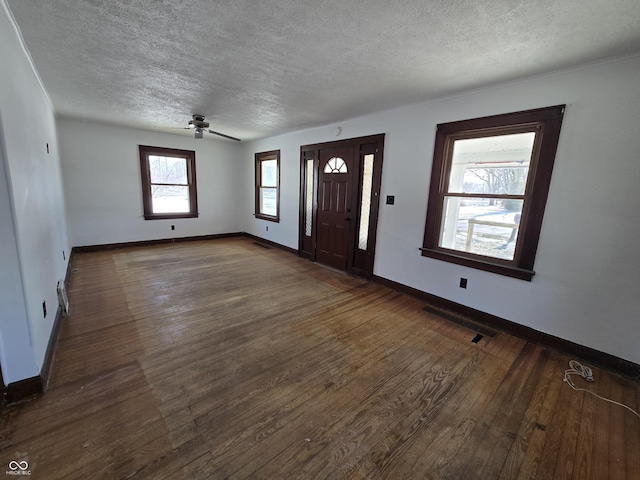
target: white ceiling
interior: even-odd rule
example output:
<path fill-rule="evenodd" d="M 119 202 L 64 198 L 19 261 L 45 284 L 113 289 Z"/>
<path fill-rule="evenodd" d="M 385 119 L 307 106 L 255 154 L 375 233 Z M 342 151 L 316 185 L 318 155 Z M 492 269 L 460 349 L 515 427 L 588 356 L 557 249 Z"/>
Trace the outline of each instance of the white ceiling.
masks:
<path fill-rule="evenodd" d="M 640 51 L 640 0 L 264 0 L 260 1 L 162 0 L 7 0 L 40 75 L 52 99 L 56 114 L 152 129 L 185 126 L 193 113 L 205 114 L 213 129 L 247 140 L 317 126 L 483 86 Z"/>

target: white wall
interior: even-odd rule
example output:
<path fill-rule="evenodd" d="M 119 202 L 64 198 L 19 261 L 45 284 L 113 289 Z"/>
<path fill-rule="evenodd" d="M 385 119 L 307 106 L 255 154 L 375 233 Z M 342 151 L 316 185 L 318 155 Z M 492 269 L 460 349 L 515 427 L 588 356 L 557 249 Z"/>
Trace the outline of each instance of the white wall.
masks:
<path fill-rule="evenodd" d="M 62 187 L 55 121 L 49 100 L 34 71 L 4 1 L 0 5 L 0 46 L 2 54 L 2 67 L 0 73 L 0 143 L 2 167 L 0 171 L 0 219 L 2 231 L 0 238 L 0 355 L 5 384 L 38 375 L 42 366 L 57 310 L 57 280 L 64 278 L 70 249 Z M 47 317 L 43 317 L 42 302 L 47 304 Z"/>
<path fill-rule="evenodd" d="M 637 251 L 640 234 L 640 55 L 437 100 L 342 122 L 342 135 L 333 137 L 334 125 L 251 142 L 244 146 L 242 189 L 245 193 L 243 223 L 245 231 L 297 249 L 299 188 L 299 145 L 381 133 L 386 133 L 381 197 L 395 194 L 395 206 L 381 204 L 374 274 L 447 299 L 640 364 L 640 294 L 640 256 Z M 417 249 L 422 245 L 436 124 L 551 105 L 567 104 L 535 266 L 536 276 L 528 282 L 423 257 Z M 253 218 L 253 153 L 273 149 L 281 149 L 281 223 L 276 225 Z M 467 290 L 458 288 L 459 277 L 468 278 Z"/>
<path fill-rule="evenodd" d="M 70 232 L 73 246 L 82 246 L 227 233 L 240 232 L 241 193 L 237 187 L 239 183 L 239 145 L 229 140 L 206 139 L 196 140 L 192 137 L 154 132 L 70 119 L 58 119 L 58 126 L 61 145 L 62 164 Z M 196 169 L 199 218 L 166 220 L 145 220 L 143 216 L 142 193 L 138 144 L 192 150 L 196 151 Z M 170 225 L 175 225 L 175 231 L 170 230 Z"/>

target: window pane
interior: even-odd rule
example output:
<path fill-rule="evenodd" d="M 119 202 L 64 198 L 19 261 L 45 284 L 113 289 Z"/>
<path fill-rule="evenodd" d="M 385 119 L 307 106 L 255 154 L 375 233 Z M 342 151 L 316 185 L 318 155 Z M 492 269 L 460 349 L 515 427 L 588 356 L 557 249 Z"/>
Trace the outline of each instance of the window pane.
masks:
<path fill-rule="evenodd" d="M 373 172 L 373 166 L 374 154 L 368 154 L 364 156 L 363 174 L 361 203 L 358 239 L 358 248 L 362 250 L 366 250 L 368 241 L 369 221 L 371 205 L 371 199 Z"/>
<path fill-rule="evenodd" d="M 305 236 L 311 236 L 312 232 L 312 224 L 313 202 L 313 175 L 314 171 L 313 166 L 314 160 L 311 159 L 306 161 L 306 181 L 305 212 Z"/>
<path fill-rule="evenodd" d="M 338 174 L 341 173 L 348 173 L 347 166 L 343 158 L 338 157 L 333 157 L 328 160 L 324 167 L 324 173 Z"/>
<path fill-rule="evenodd" d="M 151 185 L 152 195 L 152 211 L 154 214 L 163 213 L 186 213 L 190 212 L 189 192 L 189 186 L 169 186 Z"/>
<path fill-rule="evenodd" d="M 267 215 L 273 216 L 277 216 L 277 188 L 264 188 L 264 187 L 260 189 L 260 213 Z"/>
<path fill-rule="evenodd" d="M 449 196 L 445 198 L 444 216 L 440 233 L 439 246 L 445 248 L 502 259 L 513 260 L 523 204 L 523 200 L 475 198 L 464 198 Z"/>
<path fill-rule="evenodd" d="M 277 162 L 274 158 L 273 160 L 267 160 L 261 161 L 261 186 L 266 187 L 277 187 Z"/>
<path fill-rule="evenodd" d="M 149 163 L 151 183 L 177 184 L 186 185 L 188 184 L 187 170 L 187 162 L 185 158 L 167 157 L 152 155 L 148 155 Z"/>
<path fill-rule="evenodd" d="M 449 180 L 448 193 L 482 193 L 523 195 L 525 190 L 533 145 L 535 138 L 535 131 L 515 134 L 456 140 L 453 146 L 452 162 Z"/>

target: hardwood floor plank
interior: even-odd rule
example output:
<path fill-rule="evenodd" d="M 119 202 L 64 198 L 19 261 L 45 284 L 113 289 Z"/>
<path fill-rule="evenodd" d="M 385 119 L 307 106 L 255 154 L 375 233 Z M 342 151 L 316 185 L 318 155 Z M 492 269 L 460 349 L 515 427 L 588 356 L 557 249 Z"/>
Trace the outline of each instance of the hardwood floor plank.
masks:
<path fill-rule="evenodd" d="M 571 403 L 574 392 L 563 382 L 563 388 L 560 388 L 559 393 L 554 408 L 552 419 L 547 426 L 546 433 L 546 438 L 540 454 L 540 461 L 535 472 L 520 472 L 521 477 L 530 473 L 530 477 L 534 475 L 536 480 L 546 480 L 554 478 L 555 470 L 559 460 L 560 450 L 567 447 L 564 442 L 565 429 L 565 425 L 570 414 L 577 406 Z M 560 372 L 564 375 L 564 370 L 568 367 L 568 360 L 563 356 Z"/>
<path fill-rule="evenodd" d="M 574 478 L 573 474 L 576 470 L 577 450 L 577 441 L 581 425 L 581 420 L 584 402 L 584 392 L 578 392 L 571 390 L 569 399 L 567 403 L 566 418 L 564 419 L 561 442 L 554 473 L 554 478 L 559 480 Z"/>
<path fill-rule="evenodd" d="M 525 463 L 524 471 L 532 471 L 540 458 L 527 457 L 527 453 L 535 454 L 541 451 L 540 447 L 544 442 L 547 426 L 560 389 L 563 385 L 562 379 L 560 375 L 561 369 L 559 362 L 553 354 L 544 365 L 544 369 L 536 386 L 522 421 L 500 472 L 499 480 L 516 479 Z M 538 448 L 530 448 L 537 444 Z M 528 381 L 534 381 L 530 376 Z"/>
<path fill-rule="evenodd" d="M 589 465 L 589 471 L 588 476 L 595 478 L 611 478 L 610 469 L 611 458 L 609 454 L 610 412 L 613 405 L 610 403 L 595 397 L 596 401 L 594 416 L 594 434 L 589 440 L 591 453 Z M 594 368 L 594 381 L 593 386 L 586 387 L 605 398 L 611 398 L 610 378 L 603 370 Z"/>
<path fill-rule="evenodd" d="M 345 421 L 362 412 L 362 406 L 379 400 L 376 395 L 382 395 L 396 384 L 388 385 L 389 379 L 395 379 L 421 366 L 421 359 L 415 360 L 415 349 L 405 347 L 411 339 L 407 340 L 392 351 L 388 349 L 381 352 L 382 356 L 356 370 L 350 369 L 344 373 L 349 376 L 342 379 L 332 379 L 326 384 L 330 387 L 314 398 L 303 408 L 308 415 L 300 416 L 298 412 L 294 412 L 277 423 L 275 432 L 271 424 L 267 424 L 268 442 L 287 442 L 291 435 L 291 431 L 299 430 L 305 432 L 304 438 L 313 439 L 312 448 L 299 453 L 304 457 L 297 460 L 289 458 L 288 462 L 306 463 L 309 457 L 314 456 L 332 442 Z M 234 462 L 243 464 L 243 468 L 250 471 L 255 461 L 253 457 L 247 465 L 242 459 L 235 458 Z M 260 445 L 251 445 L 241 448 L 244 452 L 249 448 L 269 448 L 265 442 Z M 282 458 L 274 465 L 279 468 L 283 463 Z M 370 365 L 378 365 L 374 372 L 370 369 Z M 300 440 L 300 433 L 292 437 Z M 292 449 L 288 453 L 294 453 L 298 450 Z M 260 472 L 265 473 L 269 471 L 265 469 Z M 254 452 L 248 455 L 255 457 Z"/>
<path fill-rule="evenodd" d="M 485 356 L 478 352 L 472 357 L 465 356 L 460 363 L 447 372 L 434 378 L 433 385 L 429 390 L 418 396 L 409 414 L 399 420 L 393 428 L 385 432 L 374 448 L 364 452 L 360 461 L 345 473 L 361 472 L 368 478 L 384 478 L 397 476 L 398 464 L 406 464 L 410 467 L 412 463 L 412 459 L 407 453 L 416 445 L 423 447 L 428 438 L 428 432 L 442 413 L 449 399 L 457 395 L 459 390 L 475 371 Z M 463 436 L 457 429 L 453 439 Z M 466 430 L 469 425 L 462 422 L 462 431 Z"/>
<path fill-rule="evenodd" d="M 441 414 L 437 416 L 427 430 L 427 437 L 425 442 L 415 443 L 411 448 L 395 461 L 395 466 L 392 472 L 388 474 L 388 479 L 397 474 L 398 478 L 441 478 L 437 472 L 444 471 L 447 467 L 458 455 L 460 450 L 477 424 L 477 419 L 488 403 L 492 400 L 508 369 L 499 362 L 491 355 L 486 355 L 478 365 L 476 369 L 456 394 L 447 400 L 443 407 Z M 499 341 L 504 345 L 505 340 L 509 341 L 512 337 L 501 337 Z"/>
<path fill-rule="evenodd" d="M 627 474 L 627 478 L 636 480 L 640 479 L 640 455 L 637 454 L 640 452 L 640 418 L 623 408 L 624 412 L 624 428 L 626 450 L 625 454 L 627 466 L 626 468 Z M 638 405 L 640 398 L 640 392 L 637 384 L 631 385 L 627 383 L 624 389 L 626 392 L 623 399 L 615 399 L 622 403 L 632 407 L 636 406 L 635 410 L 640 412 L 640 408 Z"/>
<path fill-rule="evenodd" d="M 372 283 L 330 270 L 277 249 L 262 249 L 243 237 L 73 254 L 69 289 L 72 313 L 64 319 L 48 392 L 35 400 L 6 408 L 0 414 L 0 463 L 26 459 L 35 478 L 176 479 L 312 478 L 353 479 L 536 478 L 637 479 L 639 473 L 640 419 L 621 408 L 571 390 L 560 380 L 569 358 L 502 333 L 473 344 L 473 331 L 422 310 L 423 302 Z M 638 382 L 596 369 L 595 391 L 628 404 L 638 404 Z"/>
<path fill-rule="evenodd" d="M 385 401 L 374 407 L 367 405 L 366 414 L 358 413 L 353 422 L 345 421 L 339 424 L 341 431 L 348 432 L 356 441 L 348 442 L 349 449 L 334 444 L 333 448 L 328 454 L 332 461 L 324 461 L 320 470 L 313 468 L 321 456 L 316 457 L 305 465 L 302 471 L 308 474 L 316 473 L 322 476 L 336 476 L 340 478 L 349 478 L 357 473 L 370 477 L 383 474 L 394 453 L 402 454 L 402 448 L 422 439 L 424 431 L 433 417 L 437 415 L 439 408 L 448 394 L 453 394 L 474 366 L 467 369 L 470 360 L 465 354 L 460 354 L 456 363 L 454 358 L 432 360 L 428 368 L 421 368 L 416 375 L 407 379 L 409 386 L 403 386 L 389 395 L 382 393 Z M 372 446 L 386 443 L 389 449 L 385 451 L 376 451 Z M 334 464 L 333 459 L 341 459 L 338 469 Z M 400 449 L 395 453 L 394 448 Z"/>
<path fill-rule="evenodd" d="M 465 462 L 456 462 L 450 466 L 449 472 L 462 478 L 496 478 L 503 463 L 509 448 L 515 439 L 514 425 L 520 423 L 524 414 L 524 408 L 529 404 L 533 391 L 531 384 L 537 383 L 541 369 L 544 365 L 544 352 L 540 348 L 527 345 L 523 349 L 511 368 L 507 373 L 496 395 L 496 401 L 492 402 L 482 414 L 470 438 L 465 444 L 464 449 L 474 451 Z M 528 382 L 528 375 L 533 376 L 533 382 Z"/>
<path fill-rule="evenodd" d="M 523 438 L 523 445 L 520 445 L 510 453 L 501 473 L 500 479 L 507 480 L 513 478 L 520 480 L 533 480 L 536 476 L 538 467 L 541 461 L 548 435 L 553 419 L 561 389 L 567 387 L 562 380 L 562 376 L 566 363 L 566 357 L 552 352 L 543 377 L 529 408 L 527 420 L 521 427 L 518 436 Z"/>
<path fill-rule="evenodd" d="M 220 456 L 227 452 L 243 451 L 248 447 L 237 444 L 243 440 L 252 439 L 262 431 L 274 428 L 274 422 L 284 422 L 280 419 L 281 415 L 278 411 L 266 417 L 262 411 L 254 412 L 255 408 L 251 406 L 251 398 L 241 392 L 232 392 L 228 403 L 222 396 L 221 407 L 226 405 L 227 410 L 220 413 L 222 418 L 212 417 L 211 413 L 197 419 L 198 424 L 204 427 L 217 424 L 225 418 L 229 418 L 229 407 L 231 412 L 238 411 L 245 414 L 245 422 L 241 418 L 234 422 L 236 427 L 233 432 L 226 432 L 216 431 L 216 435 L 219 446 L 215 451 L 215 457 L 211 457 L 211 462 L 221 463 Z M 311 380 L 308 374 L 300 378 L 297 387 L 290 392 L 297 394 L 293 400 L 295 404 L 288 404 L 281 408 L 285 412 L 298 412 L 299 402 L 304 402 L 316 397 L 328 388 L 343 387 L 345 382 L 335 378 L 329 380 L 321 377 L 317 383 L 316 390 L 308 394 L 300 395 L 308 388 L 305 384 Z M 348 363 L 345 367 L 345 374 L 375 365 L 375 362 L 370 362 L 370 356 L 365 355 L 356 357 L 358 361 L 362 360 L 363 364 L 355 368 Z M 277 391 L 277 397 L 283 399 L 284 393 L 281 386 Z M 237 404 L 236 397 L 246 400 L 245 404 Z M 208 462 L 210 457 L 196 459 L 200 461 Z M 380 353 L 387 356 L 390 351 L 386 349 Z M 254 431 L 252 425 L 260 426 L 260 430 Z M 379 328 L 370 330 L 374 332 L 384 332 Z M 262 398 L 263 403 L 273 397 Z M 284 424 L 291 425 L 291 418 Z M 253 414 L 247 419 L 246 412 Z M 228 442 L 223 442 L 223 438 L 229 438 Z M 324 405 L 321 401 L 319 405 Z"/>
<path fill-rule="evenodd" d="M 608 431 L 609 445 L 608 452 L 609 456 L 610 478 L 627 478 L 626 459 L 626 452 L 624 428 L 626 410 L 620 407 L 611 404 L 609 423 L 607 427 Z M 610 381 L 610 391 L 611 399 L 615 401 L 621 401 L 623 394 L 623 388 L 620 382 Z M 622 427 L 623 432 L 619 432 Z"/>

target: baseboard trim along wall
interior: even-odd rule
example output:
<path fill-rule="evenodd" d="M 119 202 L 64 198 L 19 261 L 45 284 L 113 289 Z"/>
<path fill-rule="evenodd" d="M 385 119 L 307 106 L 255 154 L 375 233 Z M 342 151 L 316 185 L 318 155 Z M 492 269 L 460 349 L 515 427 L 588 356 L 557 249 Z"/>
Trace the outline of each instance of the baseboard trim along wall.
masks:
<path fill-rule="evenodd" d="M 271 241 L 255 235 L 244 232 L 242 235 L 248 238 L 250 238 L 262 244 L 280 249 L 292 254 L 298 255 L 298 250 L 294 249 L 278 243 Z"/>
<path fill-rule="evenodd" d="M 399 292 L 404 293 L 419 299 L 437 308 L 449 311 L 467 318 L 484 326 L 510 334 L 546 348 L 589 362 L 593 365 L 640 380 L 640 365 L 624 359 L 551 335 L 517 323 L 437 296 L 379 276 L 374 275 L 371 281 Z M 296 250 L 251 234 L 244 233 L 243 235 L 270 246 L 277 247 L 290 253 L 299 254 Z"/>
<path fill-rule="evenodd" d="M 511 321 L 428 293 L 385 278 L 374 275 L 373 281 L 379 284 L 422 300 L 436 307 L 461 315 L 486 326 L 515 336 L 530 342 L 559 352 L 566 355 L 575 357 L 596 366 L 640 380 L 640 365 L 624 359 L 557 337 Z"/>
<path fill-rule="evenodd" d="M 4 397 L 4 401 L 8 404 L 19 402 L 40 394 L 46 391 L 50 376 L 62 322 L 63 314 L 62 306 L 58 306 L 57 312 L 41 370 L 39 375 L 11 383 L 5 387 Z"/>
<path fill-rule="evenodd" d="M 45 392 L 47 389 L 56 351 L 64 314 L 62 306 L 58 305 L 54 322 L 42 365 L 41 370 L 39 375 L 18 381 L 5 386 L 3 394 L 3 400 L 5 404 L 10 404 L 22 401 Z M 71 270 L 73 249 L 68 260 L 64 282 L 65 288 L 69 288 L 69 281 Z"/>
<path fill-rule="evenodd" d="M 91 252 L 108 250 L 132 247 L 149 246 L 161 244 L 185 242 L 204 240 L 211 240 L 216 239 L 242 236 L 243 232 L 236 232 L 232 233 L 216 234 L 197 236 L 170 238 L 138 241 L 117 243 L 82 246 L 73 247 L 72 252 Z"/>

